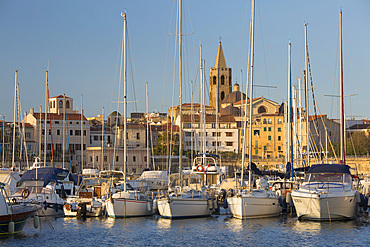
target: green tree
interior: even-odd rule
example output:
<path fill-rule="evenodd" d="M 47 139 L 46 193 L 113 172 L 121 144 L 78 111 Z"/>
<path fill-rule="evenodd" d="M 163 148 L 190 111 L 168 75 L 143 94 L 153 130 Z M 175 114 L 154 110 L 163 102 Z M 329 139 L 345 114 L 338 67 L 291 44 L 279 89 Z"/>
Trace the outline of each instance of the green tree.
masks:
<path fill-rule="evenodd" d="M 157 155 L 168 155 L 168 149 L 172 150 L 171 151 L 171 155 L 178 155 L 179 153 L 179 138 L 177 134 L 172 134 L 172 143 L 171 140 L 171 135 L 166 131 L 159 135 L 157 142 L 157 144 L 154 148 L 154 154 Z"/>

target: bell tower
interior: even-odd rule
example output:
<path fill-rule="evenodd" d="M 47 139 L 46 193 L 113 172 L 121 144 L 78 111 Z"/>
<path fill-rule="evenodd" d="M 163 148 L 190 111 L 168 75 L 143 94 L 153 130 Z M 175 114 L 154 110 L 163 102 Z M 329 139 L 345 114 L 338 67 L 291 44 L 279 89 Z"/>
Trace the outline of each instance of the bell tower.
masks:
<path fill-rule="evenodd" d="M 209 69 L 209 105 L 215 108 L 218 113 L 220 112 L 221 108 L 221 103 L 224 98 L 231 92 L 232 88 L 232 74 L 231 68 L 227 68 L 222 46 L 220 40 L 219 44 L 215 64 L 215 66 Z"/>

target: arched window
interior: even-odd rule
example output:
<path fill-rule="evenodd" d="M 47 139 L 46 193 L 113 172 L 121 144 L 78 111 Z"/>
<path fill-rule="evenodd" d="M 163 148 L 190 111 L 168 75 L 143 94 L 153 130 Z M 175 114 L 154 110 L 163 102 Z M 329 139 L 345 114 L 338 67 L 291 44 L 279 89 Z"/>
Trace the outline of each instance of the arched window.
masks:
<path fill-rule="evenodd" d="M 69 101 L 66 101 L 66 108 L 70 108 L 70 104 Z"/>
<path fill-rule="evenodd" d="M 59 101 L 59 108 L 63 108 L 63 101 Z"/>
<path fill-rule="evenodd" d="M 216 85 L 216 78 L 217 80 L 216 76 L 213 76 L 213 85 Z"/>
<path fill-rule="evenodd" d="M 224 85 L 225 83 L 225 76 L 223 74 L 221 77 L 221 85 Z"/>
<path fill-rule="evenodd" d="M 277 122 L 279 123 L 277 124 L 281 124 L 282 122 L 283 121 L 279 118 Z"/>
<path fill-rule="evenodd" d="M 273 123 L 272 122 L 271 118 L 269 118 L 268 121 L 269 124 Z"/>
<path fill-rule="evenodd" d="M 225 97 L 225 94 L 222 90 L 221 95 L 221 99 L 222 101 Z"/>
<path fill-rule="evenodd" d="M 264 125 L 265 123 L 266 125 L 267 121 L 264 117 L 263 122 Z"/>
<path fill-rule="evenodd" d="M 267 111 L 265 107 L 264 106 L 260 106 L 258 109 L 258 113 L 266 113 Z"/>
<path fill-rule="evenodd" d="M 53 108 L 55 108 L 55 101 L 53 101 Z"/>

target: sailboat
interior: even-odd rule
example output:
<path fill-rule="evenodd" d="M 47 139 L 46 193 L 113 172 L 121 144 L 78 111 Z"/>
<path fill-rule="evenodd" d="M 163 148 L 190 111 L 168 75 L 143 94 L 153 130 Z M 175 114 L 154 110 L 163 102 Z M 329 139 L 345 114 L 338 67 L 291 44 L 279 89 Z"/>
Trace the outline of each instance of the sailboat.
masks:
<path fill-rule="evenodd" d="M 182 143 L 182 19 L 181 15 L 182 11 L 182 1 L 179 0 L 178 4 L 179 18 L 179 67 L 180 98 L 180 110 L 179 114 L 180 120 L 179 148 L 180 146 L 179 157 L 179 165 L 178 184 L 175 184 L 176 180 L 172 181 L 172 185 L 177 185 L 175 191 L 164 197 L 158 199 L 157 202 L 158 211 L 162 217 L 174 219 L 177 218 L 182 218 L 203 217 L 208 216 L 212 213 L 213 205 L 213 201 L 207 197 L 202 191 L 195 191 L 195 188 L 190 185 L 191 180 L 198 180 L 200 176 L 196 174 L 193 174 L 185 180 L 182 170 L 182 149 L 181 151 Z"/>
<path fill-rule="evenodd" d="M 253 73 L 254 51 L 254 21 L 255 1 L 252 0 L 251 17 L 251 31 L 249 52 L 250 54 L 249 60 L 250 64 L 250 86 L 250 125 L 249 148 L 249 177 L 248 188 L 243 189 L 244 163 L 245 146 L 243 142 L 242 166 L 241 179 L 242 188 L 234 195 L 227 198 L 228 207 L 233 216 L 234 217 L 240 219 L 269 217 L 277 216 L 281 213 L 282 209 L 279 203 L 279 197 L 267 188 L 253 189 L 251 165 L 252 163 L 252 130 L 253 96 Z M 246 139 L 246 118 L 244 121 L 244 142 Z M 247 104 L 245 104 L 245 110 L 247 110 Z"/>
<path fill-rule="evenodd" d="M 357 200 L 359 193 L 353 188 L 352 179 L 349 166 L 345 164 L 345 148 L 344 115 L 343 86 L 343 62 L 342 39 L 342 10 L 340 13 L 340 86 L 341 112 L 341 162 L 338 164 L 322 164 L 312 165 L 305 175 L 304 181 L 298 190 L 292 191 L 292 197 L 297 214 L 299 219 L 318 220 L 318 221 L 333 220 L 352 219 L 357 216 Z M 307 30 L 305 24 L 306 50 L 307 55 Z"/>
<path fill-rule="evenodd" d="M 127 98 L 126 96 L 127 92 L 126 59 L 127 61 L 126 42 L 126 36 L 127 28 L 126 13 L 120 15 L 124 18 L 124 32 L 123 45 L 124 51 L 122 51 L 124 54 L 124 136 L 124 172 L 123 170 L 124 176 L 123 190 L 114 193 L 105 201 L 106 209 L 108 216 L 113 218 L 122 217 L 145 216 L 152 214 L 152 200 L 146 195 L 136 190 L 128 190 L 126 182 L 127 158 Z M 122 61 L 121 63 L 121 69 L 122 67 Z"/>

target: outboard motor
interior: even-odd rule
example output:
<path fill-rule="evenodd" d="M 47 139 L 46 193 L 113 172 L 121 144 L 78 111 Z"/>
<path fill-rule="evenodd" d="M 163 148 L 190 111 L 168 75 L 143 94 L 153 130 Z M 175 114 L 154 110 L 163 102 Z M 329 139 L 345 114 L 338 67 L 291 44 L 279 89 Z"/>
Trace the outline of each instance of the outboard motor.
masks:
<path fill-rule="evenodd" d="M 87 213 L 86 203 L 79 203 L 78 206 L 77 214 L 78 218 L 82 219 L 86 219 Z"/>
<path fill-rule="evenodd" d="M 227 193 L 225 189 L 221 189 L 219 195 L 219 197 L 220 201 L 224 201 L 226 199 L 226 195 Z"/>

